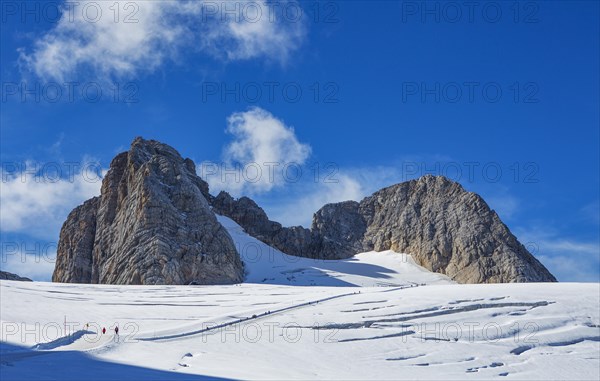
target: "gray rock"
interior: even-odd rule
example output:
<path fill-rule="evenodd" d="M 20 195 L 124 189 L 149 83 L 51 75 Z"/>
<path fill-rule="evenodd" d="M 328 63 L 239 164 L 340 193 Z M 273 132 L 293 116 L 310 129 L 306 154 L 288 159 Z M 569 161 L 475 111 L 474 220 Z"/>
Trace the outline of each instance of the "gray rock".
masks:
<path fill-rule="evenodd" d="M 26 281 L 31 282 L 32 280 L 28 278 L 24 277 L 8 272 L 4 271 L 0 271 L 0 280 L 20 281 Z"/>
<path fill-rule="evenodd" d="M 135 138 L 129 151 L 118 155 L 113 159 L 109 171 L 103 180 L 100 197 L 87 202 L 73 211 L 65 223 L 61 232 L 53 281 L 111 284 L 216 284 L 240 282 L 243 278 L 243 266 L 232 239 L 227 232 L 218 222 L 208 203 L 208 185 L 196 175 L 194 162 L 182 158 L 172 147 L 155 141 Z"/>
<path fill-rule="evenodd" d="M 53 282 L 76 283 L 90 283 L 92 275 L 92 254 L 96 231 L 96 216 L 100 198 L 94 197 L 76 208 L 70 213 L 61 230 L 57 251 L 57 255 L 55 269 L 52 278 Z"/>
<path fill-rule="evenodd" d="M 537 282 L 556 281 L 554 277 L 516 238 L 478 194 L 465 191 L 461 185 L 446 178 L 427 175 L 421 178 L 385 188 L 362 200 L 360 204 L 361 215 L 365 218 L 367 229 L 362 240 L 363 250 L 392 250 L 411 254 L 416 262 L 428 269 L 445 274 L 460 283 Z"/>
<path fill-rule="evenodd" d="M 424 176 L 424 177 L 385 188 L 358 202 L 350 201 L 326 205 L 315 213 L 310 231 L 301 227 L 286 228 L 268 219 L 265 213 L 252 200 L 245 198 L 236 201 L 226 194 L 220 194 L 214 202 L 216 212 L 231 218 L 243 227 L 249 234 L 290 255 L 327 259 L 348 258 L 360 252 L 392 250 L 411 254 L 417 263 L 432 271 L 442 273 L 461 283 L 533 282 L 556 281 L 550 272 L 522 245 L 481 197 L 465 190 L 461 185 L 444 177 Z"/>
<path fill-rule="evenodd" d="M 325 259 L 339 259 L 348 258 L 357 253 L 364 251 L 362 241 L 367 228 L 366 220 L 360 211 L 360 203 L 353 201 L 348 201 L 335 204 L 328 204 L 315 213 L 311 229 L 313 238 L 311 245 L 312 256 Z"/>
<path fill-rule="evenodd" d="M 313 240 L 310 230 L 299 226 L 293 227 L 283 227 L 280 223 L 269 220 L 264 210 L 257 205 L 254 201 L 247 197 L 242 197 L 235 201 L 227 192 L 221 191 L 212 201 L 213 211 L 230 218 L 243 227 L 248 234 L 288 254 L 297 256 L 310 257 L 314 251 L 312 249 L 311 244 Z"/>

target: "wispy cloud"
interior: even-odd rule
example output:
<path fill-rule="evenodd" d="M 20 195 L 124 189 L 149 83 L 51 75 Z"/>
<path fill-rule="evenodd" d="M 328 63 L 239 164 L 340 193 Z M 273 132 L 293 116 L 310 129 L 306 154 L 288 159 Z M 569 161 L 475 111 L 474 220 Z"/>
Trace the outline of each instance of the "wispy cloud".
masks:
<path fill-rule="evenodd" d="M 294 192 L 294 197 L 278 201 L 277 204 L 270 204 L 267 209 L 270 217 L 286 226 L 300 226 L 309 227 L 314 213 L 326 204 L 352 200 L 358 201 L 366 195 L 365 187 L 356 178 L 343 174 L 338 174 L 332 180 L 334 181 L 320 182 L 307 182 Z"/>
<path fill-rule="evenodd" d="M 243 1 L 222 2 L 187 0 L 134 2 L 130 1 L 86 1 L 66 2 L 62 8 L 62 16 L 55 26 L 34 42 L 32 49 L 20 49 L 20 61 L 23 69 L 34 73 L 42 79 L 62 82 L 74 80 L 73 76 L 88 75 L 97 80 L 130 77 L 155 71 L 168 61 L 175 61 L 185 52 L 199 50 L 213 57 L 227 61 L 261 58 L 285 64 L 290 58 L 291 53 L 301 45 L 305 35 L 305 23 L 301 20 L 291 19 L 282 12 L 281 3 L 276 4 L 266 1 Z"/>
<path fill-rule="evenodd" d="M 15 171 L 9 163 L 3 163 L 3 167 L 1 172 L 2 180 L 0 184 L 0 202 L 2 209 L 0 216 L 0 225 L 3 232 L 16 233 L 22 233 L 41 239 L 56 240 L 61 226 L 70 211 L 87 199 L 100 194 L 101 181 L 104 171 L 100 168 L 98 163 L 87 157 L 79 163 L 41 163 L 29 162 L 22 165 L 14 165 Z"/>
<path fill-rule="evenodd" d="M 518 198 L 508 194 L 502 194 L 492 193 L 491 195 L 485 198 L 485 200 L 491 208 L 495 210 L 499 217 L 504 221 L 512 219 L 519 211 L 520 205 Z"/>
<path fill-rule="evenodd" d="M 519 239 L 528 249 L 533 254 L 561 281 L 592 281 L 596 282 L 600 281 L 600 243 L 596 241 L 583 240 L 573 237 L 566 237 L 555 229 L 551 227 L 536 226 L 527 228 L 515 228 L 515 234 Z"/>
<path fill-rule="evenodd" d="M 559 281 L 574 282 L 600 282 L 600 274 L 598 271 L 600 264 L 597 257 L 595 259 L 593 256 L 587 257 L 568 255 L 538 255 L 537 257 L 550 271 Z"/>
<path fill-rule="evenodd" d="M 50 245 L 43 245 L 36 243 L 21 244 L 25 248 L 21 247 L 13 250 L 9 243 L 3 243 L 2 248 L 2 252 L 0 256 L 0 267 L 3 271 L 7 271 L 12 273 L 38 281 L 50 281 L 55 267 L 56 257 L 56 247 L 54 244 Z M 28 253 L 28 251 L 36 252 L 34 254 Z"/>
<path fill-rule="evenodd" d="M 247 0 L 227 3 L 208 2 L 212 7 L 217 6 L 220 19 L 212 19 L 201 31 L 200 40 L 202 48 L 215 57 L 230 61 L 263 58 L 285 64 L 290 60 L 291 53 L 298 49 L 306 35 L 306 25 L 301 17 L 289 16 L 293 14 L 302 15 L 303 13 L 298 3 L 294 1 L 286 1 L 276 2 Z M 227 17 L 227 9 L 236 9 L 236 17 Z M 201 10 L 203 2 L 199 2 Z"/>

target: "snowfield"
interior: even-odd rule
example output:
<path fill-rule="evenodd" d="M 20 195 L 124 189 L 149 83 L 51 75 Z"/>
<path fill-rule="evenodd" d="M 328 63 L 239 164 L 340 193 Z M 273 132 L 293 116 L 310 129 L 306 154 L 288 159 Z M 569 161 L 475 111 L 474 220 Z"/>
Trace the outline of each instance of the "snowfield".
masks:
<path fill-rule="evenodd" d="M 406 286 L 423 283 L 432 284 L 445 284 L 454 283 L 444 275 L 431 272 L 415 264 L 410 255 L 397 253 L 390 251 L 361 253 L 347 260 L 317 260 L 287 255 L 246 234 L 239 225 L 227 217 L 216 215 L 219 222 L 228 230 L 245 265 L 247 283 L 280 284 L 286 285 L 321 286 Z"/>
<path fill-rule="evenodd" d="M 0 380 L 91 380 L 306 379 L 457 379 L 600 380 L 600 285 L 596 283 L 464 285 L 455 284 L 443 275 L 431 273 L 415 264 L 409 256 L 392 252 L 360 254 L 346 261 L 322 261 L 287 256 L 248 236 L 231 220 L 219 217 L 234 239 L 246 266 L 247 284 L 221 286 L 124 286 L 39 283 L 0 281 L 1 317 Z"/>

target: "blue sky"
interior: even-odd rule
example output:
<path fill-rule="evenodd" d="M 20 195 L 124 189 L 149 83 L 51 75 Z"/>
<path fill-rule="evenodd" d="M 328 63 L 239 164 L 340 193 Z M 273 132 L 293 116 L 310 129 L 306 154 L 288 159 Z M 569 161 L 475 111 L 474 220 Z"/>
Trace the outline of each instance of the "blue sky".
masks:
<path fill-rule="evenodd" d="M 460 182 L 466 189 L 480 193 L 521 241 L 562 281 L 598 281 L 600 276 L 599 182 L 599 2 L 479 2 L 473 9 L 461 2 L 231 2 L 226 10 L 219 1 L 120 1 L 118 15 L 110 2 L 82 2 L 74 8 L 62 2 L 16 2 L 2 1 L 1 59 L 2 93 L 1 134 L 2 188 L 1 221 L 3 268 L 39 279 L 49 279 L 59 228 L 71 209 L 99 191 L 98 177 L 80 174 L 70 163 L 102 172 L 116 153 L 124 151 L 136 135 L 159 140 L 176 147 L 182 155 L 194 159 L 214 190 L 225 189 L 236 195 L 249 194 L 274 218 L 286 224 L 310 224 L 312 213 L 325 203 L 362 198 L 381 187 L 429 173 L 446 175 Z M 263 176 L 257 181 L 242 181 L 254 177 L 252 163 L 259 163 Z M 240 182 L 230 174 L 223 179 L 223 169 L 241 169 Z M 264 162 L 279 162 L 270 180 Z"/>

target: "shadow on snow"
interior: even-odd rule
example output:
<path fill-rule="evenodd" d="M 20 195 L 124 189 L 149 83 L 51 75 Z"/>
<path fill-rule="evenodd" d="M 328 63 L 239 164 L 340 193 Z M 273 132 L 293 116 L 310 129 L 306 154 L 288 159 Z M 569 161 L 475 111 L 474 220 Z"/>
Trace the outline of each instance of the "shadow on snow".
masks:
<path fill-rule="evenodd" d="M 37 351 L 21 346 L 0 342 L 0 377 L 1 381 L 24 380 L 146 380 L 171 380 L 175 381 L 200 380 L 229 380 L 227 379 L 201 375 L 185 374 L 174 371 L 165 371 L 124 364 L 115 363 L 98 359 L 80 351 Z"/>

